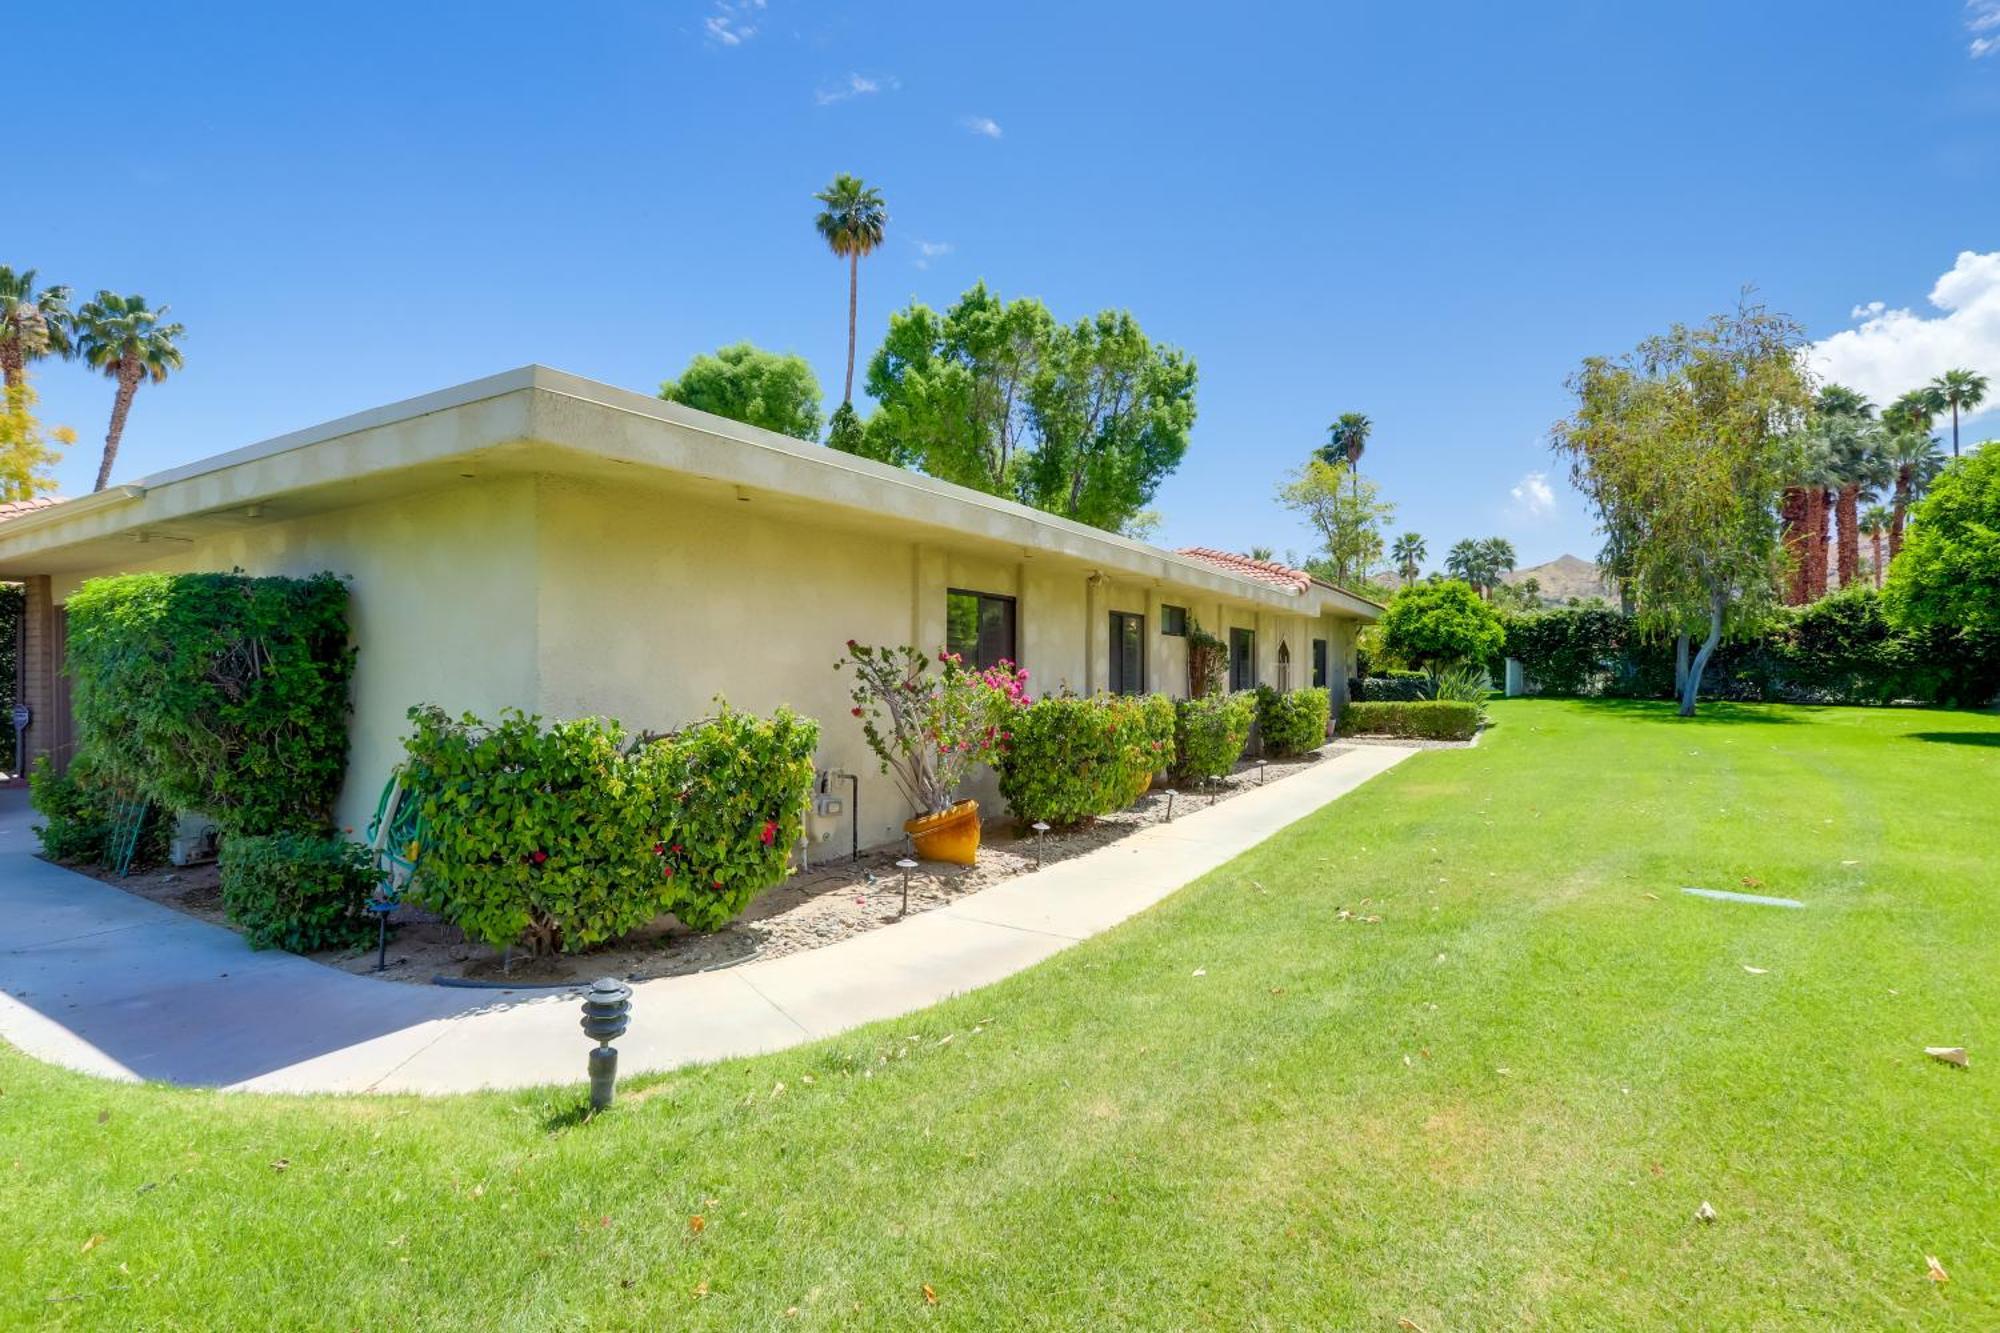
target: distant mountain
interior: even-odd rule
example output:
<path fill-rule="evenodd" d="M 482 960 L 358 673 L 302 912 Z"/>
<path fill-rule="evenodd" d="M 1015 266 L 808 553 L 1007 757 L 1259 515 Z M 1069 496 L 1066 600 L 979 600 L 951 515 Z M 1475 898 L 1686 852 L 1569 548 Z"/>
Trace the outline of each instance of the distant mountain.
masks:
<path fill-rule="evenodd" d="M 1543 564 L 1513 570 L 1502 577 L 1510 585 L 1532 578 L 1537 581 L 1539 594 L 1546 605 L 1565 605 L 1571 598 L 1584 599 L 1598 597 L 1615 600 L 1601 569 L 1593 563 L 1567 553 Z"/>

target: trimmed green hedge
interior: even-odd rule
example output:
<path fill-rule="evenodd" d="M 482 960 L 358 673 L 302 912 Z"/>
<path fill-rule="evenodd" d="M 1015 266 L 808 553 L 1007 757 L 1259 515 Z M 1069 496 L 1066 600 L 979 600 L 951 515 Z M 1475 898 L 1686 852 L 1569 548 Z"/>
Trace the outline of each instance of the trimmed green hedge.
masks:
<path fill-rule="evenodd" d="M 344 775 L 349 682 L 354 658 L 346 625 L 347 589 L 332 573 L 300 579 L 205 573 L 149 573 L 88 580 L 68 599 L 68 657 L 80 763 L 106 786 L 139 792 L 169 811 L 201 811 L 231 835 L 326 829 Z"/>
<path fill-rule="evenodd" d="M 357 945 L 372 938 L 375 930 L 364 909 L 377 884 L 369 849 L 337 837 L 305 834 L 230 837 L 223 845 L 220 868 L 222 901 L 231 921 L 238 925 L 253 948 L 280 948 L 297 953 Z"/>
<path fill-rule="evenodd" d="M 1951 706 L 1982 706 L 2000 693 L 2000 634 L 1940 628 L 1897 629 L 1886 618 L 1876 591 L 1859 586 L 1840 591 L 1804 608 L 1777 608 L 1755 631 L 1719 646 L 1703 677 L 1703 697 L 1735 700 L 1824 704 L 1882 704 L 1904 700 Z M 1507 617 L 1506 655 L 1521 660 L 1532 687 L 1542 693 L 1635 698 L 1672 698 L 1673 654 L 1671 643 L 1643 640 L 1630 620 L 1609 609 L 1561 608 Z"/>
<path fill-rule="evenodd" d="M 1174 760 L 1171 770 L 1174 781 L 1183 783 L 1208 781 L 1228 775 L 1241 758 L 1257 715 L 1257 697 L 1253 692 L 1245 691 L 1230 695 L 1214 694 L 1174 701 Z"/>
<path fill-rule="evenodd" d="M 1382 676 L 1371 676 L 1350 682 L 1350 692 L 1355 699 L 1370 701 L 1415 701 L 1429 697 L 1430 681 L 1428 673 L 1396 671 Z"/>
<path fill-rule="evenodd" d="M 1259 731 L 1264 752 L 1277 756 L 1297 755 L 1315 750 L 1325 744 L 1330 711 L 1330 694 L 1325 688 L 1304 688 L 1282 693 L 1267 685 L 1259 687 L 1256 693 Z"/>
<path fill-rule="evenodd" d="M 1342 709 L 1338 731 L 1344 735 L 1373 735 L 1436 740 L 1470 740 L 1478 730 L 1481 709 L 1473 703 L 1433 701 L 1405 702 L 1350 702 Z"/>
<path fill-rule="evenodd" d="M 419 801 L 426 828 L 411 896 L 494 948 L 525 940 L 536 952 L 576 951 L 616 938 L 669 911 L 695 930 L 716 930 L 740 913 L 757 892 L 786 878 L 810 791 L 819 726 L 782 708 L 768 719 L 729 710 L 675 734 L 628 743 L 620 724 L 595 717 L 549 724 L 512 710 L 491 726 L 469 715 L 456 722 L 434 707 L 413 708 L 406 780 Z"/>
<path fill-rule="evenodd" d="M 1083 697 L 1057 694 L 1016 710 L 1010 724 L 1012 739 L 996 767 L 1001 792 L 1016 818 L 1025 824 L 1041 821 L 1060 828 L 1127 807 L 1146 790 L 1155 774 L 1170 766 L 1174 756 L 1175 714 L 1173 702 L 1164 695 Z"/>

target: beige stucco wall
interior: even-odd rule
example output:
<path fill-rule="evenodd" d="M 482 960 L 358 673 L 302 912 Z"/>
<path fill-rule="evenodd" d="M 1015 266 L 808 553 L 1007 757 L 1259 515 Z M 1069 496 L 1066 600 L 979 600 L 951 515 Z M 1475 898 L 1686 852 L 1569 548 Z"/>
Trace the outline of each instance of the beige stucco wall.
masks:
<path fill-rule="evenodd" d="M 131 570 L 223 570 L 300 575 L 329 569 L 350 581 L 357 660 L 349 776 L 337 817 L 359 833 L 400 750 L 408 707 L 425 701 L 490 717 L 509 705 L 551 717 L 612 716 L 635 728 L 669 729 L 708 714 L 715 696 L 760 713 L 783 703 L 822 722 L 821 767 L 860 774 L 863 846 L 896 840 L 908 812 L 866 748 L 835 660 L 846 639 L 942 646 L 947 588 L 964 588 L 1017 598 L 1017 649 L 1036 692 L 1105 688 L 1111 611 L 1146 615 L 1148 689 L 1179 695 L 1186 687 L 1186 641 L 1159 633 L 1163 605 L 1179 605 L 1217 634 L 1239 625 L 1257 630 L 1260 681 L 1275 682 L 1278 642 L 1291 646 L 1293 686 L 1310 684 L 1310 638 L 1329 638 L 1334 687 L 1344 687 L 1351 623 L 1332 616 L 1308 619 L 1166 583 L 1118 581 L 1061 552 L 1002 548 L 888 522 L 876 528 L 825 518 L 811 508 L 638 475 L 629 484 L 555 473 L 463 477 L 425 492 L 292 518 L 244 516 L 240 528 L 186 542 L 133 542 L 133 558 L 116 566 L 54 577 L 57 602 L 87 576 Z M 847 846 L 846 817 L 819 826 L 833 850 Z M 1000 812 L 989 774 L 972 786 L 992 814 Z"/>
<path fill-rule="evenodd" d="M 408 708 L 421 701 L 489 715 L 505 705 L 531 706 L 536 699 L 535 560 L 538 518 L 536 482 L 532 477 L 504 477 L 297 519 L 246 523 L 239 531 L 186 543 L 159 541 L 133 544 L 135 559 L 119 567 L 54 577 L 54 596 L 59 603 L 87 576 L 121 572 L 241 569 L 253 575 L 305 575 L 328 569 L 350 581 L 350 628 L 357 645 L 348 781 L 336 814 L 340 824 L 361 833 L 390 767 L 399 759 Z"/>

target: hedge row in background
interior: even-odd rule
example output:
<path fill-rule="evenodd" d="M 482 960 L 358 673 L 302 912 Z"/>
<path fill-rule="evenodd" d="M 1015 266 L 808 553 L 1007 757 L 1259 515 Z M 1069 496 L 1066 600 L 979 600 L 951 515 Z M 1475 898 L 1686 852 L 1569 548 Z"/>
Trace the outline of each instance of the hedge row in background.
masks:
<path fill-rule="evenodd" d="M 1477 704 L 1466 702 L 1432 701 L 1394 702 L 1349 702 L 1341 711 L 1338 730 L 1341 735 L 1376 735 L 1406 738 L 1456 741 L 1472 739 L 1478 729 L 1481 711 Z"/>
<path fill-rule="evenodd" d="M 1429 698 L 1430 678 L 1426 672 L 1390 670 L 1381 675 L 1373 675 L 1349 682 L 1350 697 L 1356 701 L 1414 701 Z"/>
<path fill-rule="evenodd" d="M 276 947 L 298 953 L 362 944 L 375 934 L 364 907 L 374 891 L 377 877 L 369 850 L 359 844 L 326 835 L 292 833 L 264 836 L 239 835 L 228 838 L 221 857 L 221 890 L 224 908 L 254 949 Z"/>
<path fill-rule="evenodd" d="M 1216 780 L 1231 773 L 1242 756 L 1259 709 L 1256 694 L 1245 690 L 1232 695 L 1214 694 L 1174 701 L 1174 756 L 1171 771 L 1174 782 L 1195 783 Z"/>
<path fill-rule="evenodd" d="M 1264 752 L 1276 756 L 1292 756 L 1314 751 L 1325 744 L 1330 714 L 1330 694 L 1325 688 L 1304 688 L 1282 693 L 1268 686 L 1260 686 L 1256 692 L 1259 734 Z"/>
<path fill-rule="evenodd" d="M 347 588 L 327 573 L 303 579 L 207 573 L 148 573 L 88 580 L 68 599 L 68 649 L 81 781 L 143 796 L 169 811 L 199 811 L 232 835 L 321 830 L 327 826 L 345 769 L 348 688 L 353 662 L 346 624 Z"/>
<path fill-rule="evenodd" d="M 1011 720 L 1012 740 L 996 768 L 1001 793 L 1021 823 L 1044 822 L 1061 828 L 1124 808 L 1146 790 L 1154 776 L 1174 761 L 1175 710 L 1173 701 L 1162 695 L 1136 697 L 1055 695 L 1018 709 Z"/>
<path fill-rule="evenodd" d="M 631 931 L 667 911 L 694 929 L 717 929 L 741 912 L 758 891 L 785 878 L 811 784 L 819 726 L 782 708 L 768 719 L 729 710 L 676 734 L 630 743 L 618 723 L 592 718 L 542 725 L 540 719 L 511 711 L 491 726 L 470 715 L 455 721 L 434 707 L 413 708 L 405 779 L 420 805 L 427 830 L 411 896 L 494 948 L 525 940 L 539 952 L 585 949 Z"/>
<path fill-rule="evenodd" d="M 1981 706 L 2000 694 L 2000 634 L 1933 627 L 1897 629 L 1884 617 L 1880 598 L 1871 588 L 1848 588 L 1807 607 L 1777 609 L 1753 636 L 1719 645 L 1704 677 L 1703 696 L 1723 699 L 1818 704 L 1881 704 L 1902 701 L 1951 706 Z M 1508 616 L 1505 655 L 1521 660 L 1532 687 L 1543 693 L 1642 698 L 1671 698 L 1673 681 L 1672 644 L 1642 641 L 1630 620 L 1609 609 L 1565 608 Z"/>

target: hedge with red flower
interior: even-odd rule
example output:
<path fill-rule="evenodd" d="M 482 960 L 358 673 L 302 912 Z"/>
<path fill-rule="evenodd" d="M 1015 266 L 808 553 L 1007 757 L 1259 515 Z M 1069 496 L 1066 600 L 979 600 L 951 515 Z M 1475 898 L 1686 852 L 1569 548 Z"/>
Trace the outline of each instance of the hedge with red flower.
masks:
<path fill-rule="evenodd" d="M 717 716 L 676 733 L 629 740 L 617 722 L 594 718 L 549 723 L 511 710 L 490 726 L 469 714 L 455 721 L 433 706 L 411 710 L 416 732 L 407 740 L 406 781 L 423 805 L 426 831 L 411 896 L 494 948 L 522 942 L 538 952 L 584 949 L 620 936 L 670 911 L 694 929 L 717 929 L 738 914 L 758 891 L 785 878 L 811 784 L 818 725 L 782 709 L 767 719 L 722 708 Z"/>

